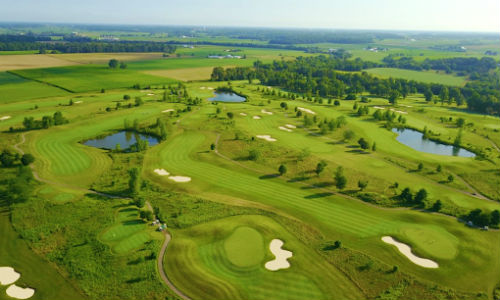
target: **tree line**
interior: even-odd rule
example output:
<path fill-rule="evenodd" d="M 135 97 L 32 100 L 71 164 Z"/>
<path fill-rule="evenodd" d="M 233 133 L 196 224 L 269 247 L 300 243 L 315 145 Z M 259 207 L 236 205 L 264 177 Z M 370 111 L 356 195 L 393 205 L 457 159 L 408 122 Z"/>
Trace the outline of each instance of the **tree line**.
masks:
<path fill-rule="evenodd" d="M 232 68 L 222 69 L 216 68 L 212 74 L 212 80 L 242 80 L 256 78 L 260 80 L 261 84 L 269 86 L 278 86 L 293 92 L 304 94 L 307 98 L 314 97 L 324 97 L 343 98 L 347 95 L 351 99 L 365 92 L 378 97 L 386 97 L 394 105 L 399 97 L 405 98 L 411 94 L 419 93 L 424 95 L 427 101 L 439 99 L 450 104 L 454 102 L 460 105 L 466 102 L 470 111 L 495 115 L 500 115 L 500 86 L 499 79 L 493 74 L 468 83 L 463 87 L 450 87 L 440 84 L 432 84 L 397 78 L 390 78 L 384 79 L 373 76 L 365 72 L 355 73 L 338 72 L 338 70 L 347 71 L 361 70 L 365 66 L 370 64 L 359 59 L 351 60 L 345 60 L 321 55 L 314 57 L 300 57 L 292 61 L 276 61 L 266 64 L 259 61 L 255 62 L 253 68 L 247 67 L 236 70 Z"/>
<path fill-rule="evenodd" d="M 497 68 L 496 62 L 493 58 L 489 57 L 475 58 L 477 57 L 460 57 L 436 59 L 426 59 L 423 61 L 417 61 L 412 57 L 404 56 L 399 58 L 397 55 L 391 54 L 383 59 L 383 61 L 387 67 L 422 71 L 420 70 L 437 70 L 444 71 L 447 73 L 457 72 L 461 76 L 474 73 L 486 73 Z"/>

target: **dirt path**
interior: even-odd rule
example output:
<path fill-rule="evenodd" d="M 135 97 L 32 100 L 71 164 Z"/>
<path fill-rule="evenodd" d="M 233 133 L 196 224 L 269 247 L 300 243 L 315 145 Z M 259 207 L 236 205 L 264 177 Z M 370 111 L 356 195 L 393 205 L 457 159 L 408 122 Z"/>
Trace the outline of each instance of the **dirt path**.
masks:
<path fill-rule="evenodd" d="M 157 260 L 157 265 L 160 276 L 162 280 L 176 295 L 182 299 L 187 300 L 191 299 L 179 290 L 171 283 L 166 274 L 163 265 L 164 258 L 166 250 L 171 239 L 171 235 L 165 231 L 164 236 L 165 238 L 159 253 Z M 114 195 L 103 193 L 96 191 L 92 190 L 59 183 L 46 180 L 40 177 L 34 168 L 34 164 L 31 164 L 30 167 L 32 169 L 33 177 L 38 181 L 52 185 L 79 191 L 98 195 L 109 198 L 118 199 L 116 198 L 127 199 L 131 199 L 126 197 L 122 197 Z M 22 155 L 26 153 L 19 146 L 26 142 L 25 133 L 21 133 L 21 141 L 14 145 L 12 147 Z M 148 210 L 154 212 L 153 208 L 148 200 L 144 203 Z"/>

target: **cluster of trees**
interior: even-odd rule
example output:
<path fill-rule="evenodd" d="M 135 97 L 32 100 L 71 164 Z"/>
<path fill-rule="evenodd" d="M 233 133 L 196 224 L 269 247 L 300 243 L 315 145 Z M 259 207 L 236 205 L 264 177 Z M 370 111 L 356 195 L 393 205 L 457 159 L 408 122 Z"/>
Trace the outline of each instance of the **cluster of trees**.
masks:
<path fill-rule="evenodd" d="M 9 178 L 0 182 L 0 198 L 5 199 L 8 205 L 25 202 L 31 198 L 35 189 L 36 185 L 34 184 L 35 180 L 33 176 L 32 172 L 30 168 L 25 166 L 20 166 L 17 170 L 15 176 L 12 176 Z"/>
<path fill-rule="evenodd" d="M 44 129 L 51 128 L 49 127 L 56 126 L 66 124 L 70 121 L 63 117 L 62 113 L 58 111 L 53 114 L 53 116 L 43 116 L 41 120 L 35 120 L 34 117 L 25 117 L 23 121 L 23 127 L 24 125 L 25 130 Z"/>
<path fill-rule="evenodd" d="M 230 68 L 226 69 L 222 67 L 214 67 L 211 76 L 211 81 L 218 81 L 239 80 L 243 80 L 243 79 L 251 81 L 255 78 L 255 73 L 252 68 L 246 67 L 240 67 Z"/>
<path fill-rule="evenodd" d="M 178 85 L 169 85 L 168 87 L 164 87 L 165 90 L 162 97 L 162 101 L 167 102 L 183 102 L 190 106 L 195 105 L 200 105 L 204 100 L 198 97 L 194 97 L 194 98 L 190 96 L 185 85 L 181 83 L 176 84 Z M 192 110 L 189 106 L 187 110 Z"/>
<path fill-rule="evenodd" d="M 422 188 L 414 195 L 410 188 L 408 187 L 407 187 L 403 189 L 401 193 L 398 197 L 405 205 L 413 205 L 421 207 L 425 207 L 425 201 L 427 200 L 428 194 L 426 190 Z"/>
<path fill-rule="evenodd" d="M 121 61 L 121 62 L 115 59 L 111 59 L 108 63 L 109 68 L 113 69 L 117 69 L 119 67 L 121 69 L 125 69 L 127 68 L 127 64 L 125 62 Z"/>
<path fill-rule="evenodd" d="M 90 41 L 87 39 L 82 40 L 74 39 L 67 39 L 61 42 L 57 41 L 51 42 L 51 37 L 29 35 L 24 37 L 20 35 L 0 35 L 0 51 L 10 51 L 37 50 L 42 54 L 49 52 L 72 53 L 100 53 L 123 52 L 156 52 L 175 53 L 177 46 L 170 44 L 158 42 L 130 41 L 118 41 L 114 42 L 106 41 Z"/>
<path fill-rule="evenodd" d="M 485 75 L 479 80 L 469 82 L 463 88 L 452 88 L 439 84 L 429 84 L 411 80 L 390 78 L 386 79 L 378 78 L 365 72 L 357 73 L 336 72 L 336 70 L 345 70 L 352 71 L 364 69 L 368 64 L 359 59 L 351 60 L 344 60 L 321 56 L 311 57 L 300 57 L 292 61 L 277 61 L 267 64 L 258 61 L 254 63 L 255 76 L 264 85 L 281 87 L 296 93 L 300 93 L 307 97 L 327 97 L 342 98 L 347 94 L 357 95 L 366 92 L 378 97 L 385 97 L 395 103 L 399 97 L 406 98 L 409 94 L 422 93 L 428 102 L 438 97 L 443 101 L 462 103 L 465 98 L 469 110 L 482 113 L 495 114 L 500 114 L 500 85 L 499 78 L 492 75 Z M 225 69 L 226 74 L 244 74 L 241 72 L 237 73 Z M 246 78 L 229 78 L 233 80 Z"/>
<path fill-rule="evenodd" d="M 496 69 L 496 63 L 494 59 L 489 57 L 478 58 L 472 57 L 460 57 L 436 59 L 427 59 L 423 61 L 417 61 L 412 57 L 405 56 L 401 57 L 394 55 L 390 55 L 382 59 L 386 66 L 396 68 L 416 70 L 439 70 L 448 73 L 456 72 L 460 73 L 459 75 L 471 74 L 476 72 L 479 73 L 486 73 L 492 70 Z"/>
<path fill-rule="evenodd" d="M 28 166 L 29 165 L 35 161 L 35 159 L 33 155 L 28 153 L 21 155 L 18 153 L 14 153 L 6 149 L 5 148 L 0 155 L 0 165 L 3 167 L 12 167 L 18 165 Z"/>
<path fill-rule="evenodd" d="M 170 130 L 168 127 L 168 122 L 161 118 L 157 118 L 155 123 L 148 126 L 141 126 L 138 119 L 134 119 L 132 122 L 126 118 L 124 121 L 124 130 L 139 133 L 155 136 L 156 137 L 163 141 L 167 139 L 168 133 Z M 137 151 L 141 151 L 147 149 L 147 144 L 139 145 Z M 139 143 L 141 141 L 138 135 L 136 138 Z M 142 142 L 147 142 L 146 140 Z"/>
<path fill-rule="evenodd" d="M 500 212 L 499 210 L 495 210 L 490 213 L 486 212 L 484 212 L 480 209 L 475 209 L 471 211 L 470 211 L 468 215 L 465 216 L 465 220 L 473 223 L 473 225 L 481 227 L 489 226 L 498 227 L 500 223 Z"/>

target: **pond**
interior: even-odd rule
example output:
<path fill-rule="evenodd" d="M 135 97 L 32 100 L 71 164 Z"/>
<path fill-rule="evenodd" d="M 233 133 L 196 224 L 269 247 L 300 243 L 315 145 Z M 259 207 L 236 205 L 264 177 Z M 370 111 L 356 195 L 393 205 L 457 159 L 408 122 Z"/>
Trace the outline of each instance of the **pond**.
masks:
<path fill-rule="evenodd" d="M 409 129 L 403 129 L 393 128 L 392 131 L 398 134 L 397 140 L 401 143 L 414 149 L 418 151 L 434 154 L 443 155 L 453 156 L 468 157 L 475 157 L 474 153 L 459 147 L 457 147 L 440 143 L 427 139 L 423 138 L 423 133 L 415 130 Z"/>
<path fill-rule="evenodd" d="M 246 100 L 246 98 L 238 95 L 234 93 L 222 92 L 215 92 L 215 97 L 207 99 L 210 101 L 229 102 L 245 102 Z"/>
<path fill-rule="evenodd" d="M 122 149 L 127 149 L 136 144 L 138 139 L 142 140 L 146 140 L 149 142 L 149 146 L 153 146 L 159 143 L 159 139 L 150 135 L 140 134 L 128 131 L 122 131 L 106 136 L 85 141 L 83 144 L 89 146 L 104 149 L 115 149 L 118 143 Z"/>

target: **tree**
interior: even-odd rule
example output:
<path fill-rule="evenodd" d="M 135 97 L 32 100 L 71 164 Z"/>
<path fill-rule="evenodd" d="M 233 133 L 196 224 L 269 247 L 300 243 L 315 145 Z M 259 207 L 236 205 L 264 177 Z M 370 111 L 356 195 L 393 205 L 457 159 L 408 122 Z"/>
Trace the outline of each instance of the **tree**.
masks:
<path fill-rule="evenodd" d="M 1 154 L 0 155 L 0 162 L 3 167 L 10 167 L 14 165 L 16 159 L 14 154 L 11 152 L 7 150 L 3 150 Z"/>
<path fill-rule="evenodd" d="M 422 171 L 424 166 L 423 163 L 420 162 L 418 165 L 417 169 L 418 171 Z"/>
<path fill-rule="evenodd" d="M 134 204 L 139 208 L 143 208 L 145 205 L 145 199 L 142 197 L 136 197 L 134 200 Z"/>
<path fill-rule="evenodd" d="M 347 178 L 344 176 L 343 169 L 340 165 L 336 170 L 334 178 L 335 178 L 335 182 L 337 189 L 341 190 L 345 188 L 347 183 Z"/>
<path fill-rule="evenodd" d="M 424 205 L 425 201 L 427 198 L 428 194 L 426 190 L 422 188 L 422 189 L 419 190 L 415 196 L 414 201 L 417 205 Z"/>
<path fill-rule="evenodd" d="M 352 130 L 348 129 L 349 130 L 344 131 L 343 136 L 346 141 L 350 140 L 354 138 L 355 134 Z"/>
<path fill-rule="evenodd" d="M 438 200 L 433 204 L 432 209 L 432 210 L 437 212 L 441 210 L 442 206 L 442 202 L 439 200 Z"/>
<path fill-rule="evenodd" d="M 108 64 L 109 68 L 116 69 L 118 67 L 119 61 L 115 59 L 110 59 L 112 60 L 109 60 Z"/>
<path fill-rule="evenodd" d="M 441 173 L 442 171 L 442 166 L 439 164 L 436 169 L 437 174 L 438 173 Z"/>
<path fill-rule="evenodd" d="M 120 69 L 126 69 L 127 68 L 127 64 L 124 62 L 120 62 L 120 67 L 119 65 Z"/>
<path fill-rule="evenodd" d="M 393 104 L 391 105 L 395 105 L 397 104 L 397 100 L 400 96 L 400 93 L 396 90 L 392 90 L 390 94 L 388 99 L 389 101 L 389 103 Z"/>
<path fill-rule="evenodd" d="M 134 168 L 129 169 L 129 177 L 130 175 L 129 184 L 129 192 L 133 195 L 137 195 L 140 190 L 141 183 L 140 172 L 139 168 L 134 167 Z"/>
<path fill-rule="evenodd" d="M 255 149 L 251 149 L 249 152 L 249 154 L 248 159 L 253 161 L 257 161 L 260 157 L 261 155 L 259 150 Z"/>
<path fill-rule="evenodd" d="M 28 153 L 24 154 L 23 154 L 21 158 L 21 162 L 24 166 L 28 166 L 29 165 L 35 161 L 35 157 L 31 154 Z"/>
<path fill-rule="evenodd" d="M 281 108 L 285 110 L 289 109 L 288 108 L 288 106 L 286 102 L 281 102 L 280 105 Z"/>
<path fill-rule="evenodd" d="M 231 112 L 227 112 L 227 116 L 229 119 L 233 119 L 234 118 L 234 114 Z"/>
<path fill-rule="evenodd" d="M 369 143 L 363 138 L 360 138 L 358 141 L 358 143 L 363 150 L 369 149 L 370 147 Z"/>
<path fill-rule="evenodd" d="M 130 100 L 131 99 L 130 95 L 126 94 L 123 96 L 123 100 Z"/>
<path fill-rule="evenodd" d="M 406 187 L 401 193 L 399 197 L 400 197 L 400 199 L 407 203 L 411 203 L 413 199 L 413 196 L 411 191 L 410 188 Z"/>
<path fill-rule="evenodd" d="M 215 150 L 216 147 L 214 143 L 213 142 L 210 146 L 210 150 L 213 150 L 211 151 Z"/>
<path fill-rule="evenodd" d="M 358 182 L 358 186 L 362 192 L 367 186 L 368 184 L 368 181 L 366 180 L 359 180 Z"/>
<path fill-rule="evenodd" d="M 456 122 L 456 126 L 460 128 L 463 128 L 466 122 L 464 118 L 461 117 L 457 119 Z"/>
<path fill-rule="evenodd" d="M 376 143 L 375 141 L 372 146 L 372 151 L 376 151 L 377 148 Z"/>
<path fill-rule="evenodd" d="M 143 101 L 141 97 L 136 97 L 135 100 L 135 106 L 141 106 L 143 103 Z"/>
<path fill-rule="evenodd" d="M 441 100 L 441 102 L 445 102 L 444 101 L 449 99 L 449 91 L 447 87 L 442 87 L 440 92 L 439 96 Z"/>
<path fill-rule="evenodd" d="M 448 182 L 450 183 L 454 181 L 454 176 L 450 174 L 448 177 Z"/>
<path fill-rule="evenodd" d="M 317 175 L 318 176 L 323 172 L 327 165 L 326 161 L 323 160 L 319 162 L 316 167 L 315 172 Z"/>
<path fill-rule="evenodd" d="M 341 248 L 342 246 L 342 244 L 340 240 L 336 240 L 334 243 L 334 247 L 337 249 Z"/>
<path fill-rule="evenodd" d="M 286 174 L 287 170 L 286 166 L 282 164 L 281 164 L 278 169 L 278 171 L 281 177 L 282 176 L 285 174 Z"/>
<path fill-rule="evenodd" d="M 495 210 L 491 213 L 491 217 L 490 224 L 494 226 L 498 226 L 500 223 L 500 212 L 499 210 Z"/>

